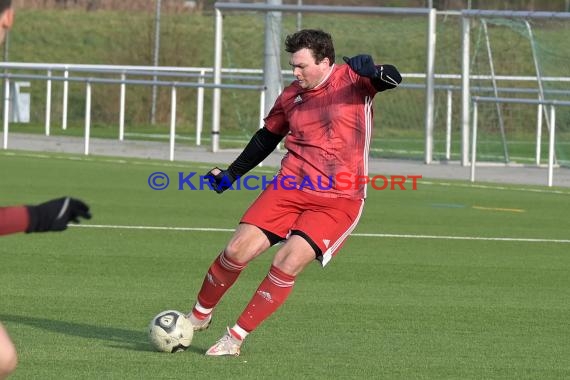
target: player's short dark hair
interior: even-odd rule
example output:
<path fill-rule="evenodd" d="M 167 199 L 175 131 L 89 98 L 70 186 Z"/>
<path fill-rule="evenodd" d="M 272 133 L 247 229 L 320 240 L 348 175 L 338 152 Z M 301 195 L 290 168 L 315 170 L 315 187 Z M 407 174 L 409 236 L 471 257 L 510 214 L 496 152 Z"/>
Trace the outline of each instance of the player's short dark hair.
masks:
<path fill-rule="evenodd" d="M 11 7 L 12 1 L 10 0 L 0 0 L 0 13 L 4 12 L 6 10 Z"/>
<path fill-rule="evenodd" d="M 287 52 L 292 54 L 304 48 L 311 50 L 315 59 L 316 63 L 320 63 L 324 58 L 328 58 L 332 65 L 335 61 L 335 51 L 331 35 L 321 30 L 305 29 L 287 36 L 285 40 L 285 49 Z"/>

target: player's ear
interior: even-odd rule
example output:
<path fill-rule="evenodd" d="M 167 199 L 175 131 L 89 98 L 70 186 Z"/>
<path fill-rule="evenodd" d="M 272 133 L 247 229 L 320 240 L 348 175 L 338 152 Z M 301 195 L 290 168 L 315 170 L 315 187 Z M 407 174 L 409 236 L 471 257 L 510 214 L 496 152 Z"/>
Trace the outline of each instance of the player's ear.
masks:
<path fill-rule="evenodd" d="M 317 63 L 320 64 L 325 64 L 329 66 L 331 66 L 330 58 L 326 57 L 324 58 L 319 62 Z"/>

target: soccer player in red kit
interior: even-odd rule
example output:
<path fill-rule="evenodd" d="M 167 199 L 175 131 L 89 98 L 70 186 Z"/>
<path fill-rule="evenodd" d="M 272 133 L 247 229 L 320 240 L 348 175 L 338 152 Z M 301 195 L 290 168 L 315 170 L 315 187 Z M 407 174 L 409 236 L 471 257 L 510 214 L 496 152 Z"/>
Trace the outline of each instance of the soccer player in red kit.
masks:
<path fill-rule="evenodd" d="M 229 188 L 234 181 L 256 166 L 272 152 L 284 137 L 287 150 L 273 184 L 269 184 L 244 214 L 232 238 L 210 267 L 199 292 L 194 307 L 188 316 L 196 331 L 206 329 L 211 322 L 213 310 L 249 262 L 278 242 L 285 242 L 276 253 L 268 273 L 233 327 L 205 353 L 210 356 L 239 355 L 241 346 L 245 338 L 285 302 L 292 289 L 297 275 L 315 258 L 323 267 L 333 258 L 357 224 L 361 215 L 366 195 L 366 185 L 355 180 L 349 187 L 335 180 L 340 173 L 354 177 L 369 175 L 367 164 L 373 121 L 372 101 L 376 93 L 397 87 L 402 80 L 398 70 L 392 65 L 375 65 L 370 55 L 360 55 L 350 58 L 344 57 L 346 65 L 336 65 L 334 48 L 331 36 L 324 31 L 306 29 L 287 36 L 285 44 L 296 80 L 281 93 L 265 120 L 265 126 L 257 132 L 241 154 L 226 170 L 212 169 L 206 176 L 214 190 L 220 193 Z"/>
<path fill-rule="evenodd" d="M 83 201 L 73 198 L 66 197 L 55 199 L 38 205 L 28 206 L 20 206 L 0 207 L 0 236 L 22 232 L 30 233 L 34 232 L 57 231 L 65 230 L 70 221 L 79 222 L 79 218 L 92 218 L 88 207 Z M 15 371 L 18 363 L 18 357 L 16 349 L 5 327 L 0 323 L 0 380 L 5 379 Z M 12 27 L 14 20 L 14 13 L 11 0 L 0 0 L 0 45 L 4 40 L 7 31 Z"/>

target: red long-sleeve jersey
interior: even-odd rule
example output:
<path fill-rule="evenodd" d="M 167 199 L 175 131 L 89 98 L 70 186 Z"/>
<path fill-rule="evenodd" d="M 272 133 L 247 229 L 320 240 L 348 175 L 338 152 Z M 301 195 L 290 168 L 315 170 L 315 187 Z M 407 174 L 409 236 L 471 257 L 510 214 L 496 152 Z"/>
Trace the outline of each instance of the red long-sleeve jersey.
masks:
<path fill-rule="evenodd" d="M 369 78 L 360 77 L 350 69 L 348 65 L 335 65 L 326 79 L 318 86 L 309 90 L 302 89 L 296 81 L 289 85 L 278 98 L 265 120 L 265 126 L 271 132 L 282 135 L 286 135 L 285 146 L 288 151 L 282 161 L 279 175 L 293 177 L 298 184 L 308 179 L 314 184 L 327 183 L 329 178 L 333 178 L 332 188 L 326 189 L 304 187 L 302 191 L 309 191 L 321 196 L 361 199 L 366 197 L 366 186 L 355 183 L 351 186 L 338 186 L 334 178 L 342 172 L 354 177 L 368 175 L 368 158 L 373 122 L 372 100 L 377 92 Z"/>

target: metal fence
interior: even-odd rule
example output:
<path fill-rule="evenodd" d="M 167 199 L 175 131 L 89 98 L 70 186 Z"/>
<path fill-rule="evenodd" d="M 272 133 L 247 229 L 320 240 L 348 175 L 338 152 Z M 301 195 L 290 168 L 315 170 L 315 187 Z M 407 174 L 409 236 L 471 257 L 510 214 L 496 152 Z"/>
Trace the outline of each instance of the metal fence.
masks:
<path fill-rule="evenodd" d="M 205 83 L 205 79 L 211 76 L 212 70 L 207 68 L 191 68 L 95 65 L 73 65 L 65 64 L 53 65 L 22 63 L 1 63 L 0 68 L 7 69 L 18 69 L 37 70 L 47 72 L 43 74 L 24 74 L 4 73 L 0 74 L 4 79 L 3 148 L 8 150 L 9 122 L 9 113 L 13 99 L 10 93 L 10 82 L 18 80 L 39 80 L 46 81 L 46 97 L 45 134 L 49 137 L 51 130 L 51 104 L 52 100 L 51 89 L 53 80 L 63 82 L 64 88 L 62 122 L 62 129 L 67 129 L 68 86 L 70 82 L 79 82 L 85 84 L 85 127 L 84 131 L 85 141 L 84 153 L 89 155 L 89 146 L 91 119 L 91 100 L 93 84 L 120 84 L 120 95 L 119 140 L 124 140 L 125 116 L 125 94 L 127 85 L 170 87 L 171 92 L 170 111 L 170 161 L 174 160 L 174 153 L 176 126 L 177 88 L 198 88 L 197 105 L 197 141 L 199 145 L 203 125 L 204 89 L 230 89 L 259 91 L 262 99 L 265 90 L 265 86 L 259 85 L 217 84 Z M 148 75 L 152 79 L 128 79 L 127 75 Z M 160 76 L 178 77 L 180 81 L 159 81 Z M 115 79 L 96 76 L 104 74 L 113 74 L 119 77 Z M 232 77 L 235 70 L 228 70 L 227 76 Z M 83 76 L 70 76 L 70 73 L 79 73 Z M 189 82 L 188 78 L 196 78 L 196 82 Z M 53 75 L 54 72 L 61 72 L 61 75 Z M 243 71 L 242 76 L 249 72 Z"/>

